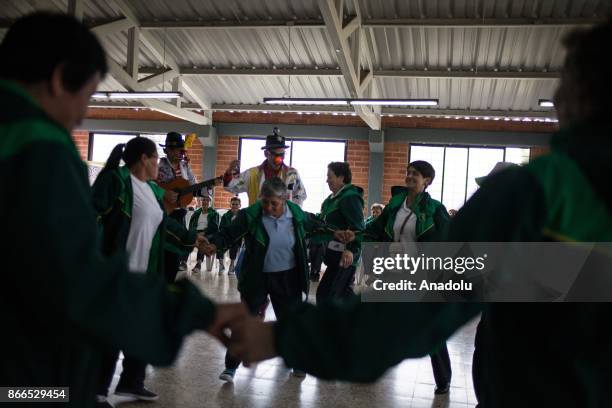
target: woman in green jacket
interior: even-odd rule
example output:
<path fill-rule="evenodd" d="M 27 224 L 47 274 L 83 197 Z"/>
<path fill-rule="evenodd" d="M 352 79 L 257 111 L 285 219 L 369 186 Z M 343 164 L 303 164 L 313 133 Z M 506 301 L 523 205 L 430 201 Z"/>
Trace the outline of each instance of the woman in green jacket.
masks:
<path fill-rule="evenodd" d="M 447 228 L 450 219 L 447 211 L 443 204 L 432 198 L 425 190 L 433 181 L 435 177 L 435 171 L 432 165 L 425 161 L 414 161 L 408 165 L 405 182 L 405 189 L 394 189 L 394 194 L 380 216 L 366 226 L 363 240 L 373 242 L 398 242 L 408 246 L 417 242 L 432 241 Z M 452 373 L 448 351 L 445 342 L 436 353 L 430 355 L 436 385 L 435 394 L 446 394 L 449 390 Z"/>
<path fill-rule="evenodd" d="M 363 214 L 363 189 L 352 184 L 352 174 L 349 164 L 345 162 L 333 162 L 328 165 L 327 183 L 332 193 L 322 204 L 320 217 L 331 230 L 350 230 L 354 232 L 361 232 L 365 229 Z M 345 244 L 333 239 L 328 233 L 322 240 L 326 245 L 324 261 L 327 267 L 322 279 L 317 289 L 316 299 L 318 303 L 331 298 L 347 297 L 353 294 L 352 285 L 361 249 L 360 239 Z M 321 241 L 319 237 L 314 236 L 313 239 Z"/>
<path fill-rule="evenodd" d="M 188 230 L 178 222 L 165 216 L 162 200 L 165 191 L 151 181 L 157 179 L 158 165 L 158 155 L 154 142 L 146 138 L 137 137 L 124 144 L 117 145 L 111 153 L 104 168 L 93 185 L 93 199 L 102 233 L 103 253 L 109 256 L 117 252 L 127 251 L 130 272 L 146 274 L 163 274 L 163 250 L 167 235 L 171 237 L 174 245 L 190 251 L 196 242 L 196 232 Z M 121 377 L 116 389 L 116 395 L 133 397 L 142 400 L 157 400 L 157 395 L 144 387 L 146 363 L 125 354 Z M 114 372 L 119 350 L 112 350 L 103 358 L 98 387 L 98 402 L 105 402 Z M 125 161 L 125 166 L 119 167 L 121 159 Z"/>
<path fill-rule="evenodd" d="M 282 317 L 290 307 L 300 303 L 307 298 L 309 290 L 307 253 L 305 239 L 306 232 L 313 232 L 323 228 L 323 224 L 312 214 L 304 212 L 298 205 L 288 200 L 287 187 L 281 179 L 275 177 L 265 181 L 261 187 L 260 198 L 256 203 L 238 212 L 234 220 L 211 237 L 207 254 L 213 254 L 219 251 L 224 251 L 244 239 L 245 245 L 245 255 L 238 281 L 238 289 L 242 300 L 252 315 L 261 315 L 269 295 L 277 319 Z M 231 382 L 241 361 L 226 353 L 225 367 L 219 378 L 225 381 Z M 302 376 L 299 371 L 293 375 Z"/>

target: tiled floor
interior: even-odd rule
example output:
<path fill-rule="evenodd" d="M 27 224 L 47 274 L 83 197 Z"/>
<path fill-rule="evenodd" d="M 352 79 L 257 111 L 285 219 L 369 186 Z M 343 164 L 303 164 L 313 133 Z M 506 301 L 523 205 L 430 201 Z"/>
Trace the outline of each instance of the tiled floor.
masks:
<path fill-rule="evenodd" d="M 210 407 L 343 407 L 350 408 L 381 407 L 398 407 L 431 408 L 437 407 L 462 408 L 472 407 L 476 404 L 471 375 L 473 343 L 476 322 L 471 322 L 454 335 L 448 343 L 453 372 L 451 391 L 448 395 L 434 398 L 434 382 L 429 357 L 416 360 L 407 360 L 392 369 L 374 384 L 364 385 L 319 380 L 311 376 L 301 379 L 292 377 L 280 359 L 270 360 L 250 368 L 239 367 L 233 385 L 219 381 L 218 376 L 224 367 L 224 348 L 207 334 L 199 333 L 191 335 L 186 341 L 178 359 L 173 367 L 150 369 L 146 383 L 148 388 L 160 395 L 156 403 L 137 403 L 123 402 L 115 396 L 110 399 L 124 408 L 149 407 L 175 407 L 179 408 Z M 207 295 L 219 302 L 238 301 L 235 276 L 219 275 L 216 266 L 213 273 L 205 272 L 204 277 L 193 278 Z M 316 283 L 311 289 L 311 299 L 315 299 Z M 270 306 L 267 318 L 272 320 L 274 316 Z M 113 387 L 118 379 L 119 370 L 117 371 Z"/>

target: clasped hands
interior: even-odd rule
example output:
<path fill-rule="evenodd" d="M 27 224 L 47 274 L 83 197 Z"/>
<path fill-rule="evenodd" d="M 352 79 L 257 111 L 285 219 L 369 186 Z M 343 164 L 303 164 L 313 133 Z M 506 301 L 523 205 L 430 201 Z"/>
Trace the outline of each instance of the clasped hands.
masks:
<path fill-rule="evenodd" d="M 355 232 L 347 229 L 348 230 L 338 230 L 334 232 L 334 238 L 338 241 L 345 244 L 349 243 L 355 239 Z M 348 250 L 343 250 L 340 261 L 340 266 L 343 268 L 347 268 L 352 265 L 353 261 L 353 253 Z"/>
<path fill-rule="evenodd" d="M 243 303 L 236 303 L 232 304 L 220 304 L 216 306 L 216 311 L 215 320 L 207 330 L 209 334 L 215 337 L 227 347 L 230 354 L 236 358 L 241 360 L 245 366 L 249 366 L 250 364 L 277 356 L 273 322 L 264 322 L 258 317 L 250 315 L 246 307 Z"/>

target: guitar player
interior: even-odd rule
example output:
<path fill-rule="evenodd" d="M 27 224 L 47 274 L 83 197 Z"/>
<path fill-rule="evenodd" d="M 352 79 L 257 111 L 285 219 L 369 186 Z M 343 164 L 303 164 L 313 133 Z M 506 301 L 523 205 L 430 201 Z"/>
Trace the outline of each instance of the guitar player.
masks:
<path fill-rule="evenodd" d="M 188 181 L 190 185 L 195 185 L 197 181 L 189 164 L 185 157 L 185 143 L 181 134 L 174 132 L 169 132 L 166 137 L 165 144 L 160 144 L 164 149 L 166 156 L 160 159 L 159 164 L 158 183 L 168 183 L 180 177 Z M 175 253 L 167 248 L 164 255 L 166 276 L 171 284 L 175 279 L 179 268 L 180 254 Z M 168 215 L 182 224 L 186 212 L 185 208 L 178 208 Z M 169 201 L 176 201 L 177 194 L 171 191 L 167 190 L 166 197 Z M 204 186 L 201 191 L 195 191 L 194 196 L 202 196 L 208 194 L 208 189 Z"/>

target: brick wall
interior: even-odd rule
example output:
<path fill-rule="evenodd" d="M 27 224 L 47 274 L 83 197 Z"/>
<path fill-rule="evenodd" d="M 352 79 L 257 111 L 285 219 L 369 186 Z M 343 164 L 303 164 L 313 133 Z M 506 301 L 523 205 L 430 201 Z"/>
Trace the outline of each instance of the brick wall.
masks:
<path fill-rule="evenodd" d="M 196 138 L 191 147 L 187 151 L 187 155 L 190 161 L 189 163 L 196 178 L 198 182 L 203 181 L 202 172 L 202 163 L 204 156 L 204 152 L 203 147 L 200 141 Z"/>
<path fill-rule="evenodd" d="M 232 160 L 238 159 L 239 137 L 231 136 L 218 137 L 216 168 L 215 175 L 222 175 L 226 170 Z M 217 187 L 215 190 L 215 195 L 214 206 L 217 208 L 229 208 L 229 200 L 233 195 L 225 190 L 221 187 Z M 247 207 L 248 203 L 242 203 L 243 207 Z"/>
<path fill-rule="evenodd" d="M 349 140 L 347 143 L 347 161 L 350 166 L 352 174 L 352 183 L 364 189 L 364 214 L 367 214 L 368 192 L 369 184 L 368 186 L 369 166 L 369 141 L 357 141 Z"/>
<path fill-rule="evenodd" d="M 408 144 L 403 142 L 386 142 L 384 148 L 384 159 L 383 182 L 381 198 L 383 203 L 387 203 L 391 196 L 391 187 L 397 185 L 405 185 L 405 181 L 406 167 L 408 163 Z"/>
<path fill-rule="evenodd" d="M 87 160 L 88 153 L 89 139 L 89 132 L 86 130 L 76 130 L 72 132 L 72 136 L 77 148 L 80 153 L 83 160 Z"/>
<path fill-rule="evenodd" d="M 538 157 L 539 156 L 546 154 L 550 151 L 550 148 L 548 147 L 535 147 L 530 149 L 530 161 Z"/>

